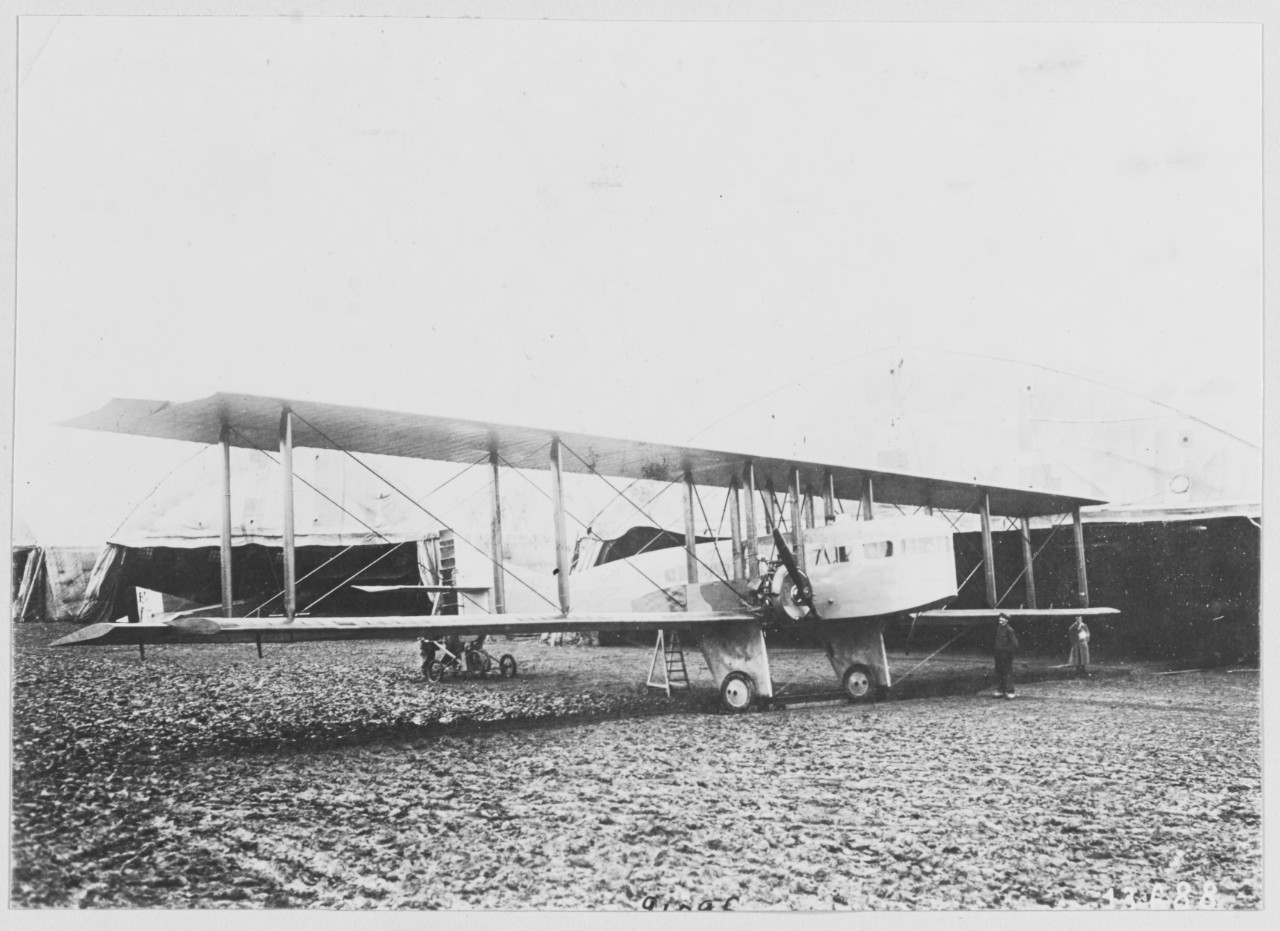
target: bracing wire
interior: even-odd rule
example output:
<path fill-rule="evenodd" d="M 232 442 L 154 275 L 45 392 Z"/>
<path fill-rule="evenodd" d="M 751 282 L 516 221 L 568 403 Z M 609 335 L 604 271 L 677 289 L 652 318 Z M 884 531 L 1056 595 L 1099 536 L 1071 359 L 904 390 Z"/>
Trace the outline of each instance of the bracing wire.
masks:
<path fill-rule="evenodd" d="M 716 535 L 717 539 L 713 543 L 713 547 L 722 570 L 724 574 L 722 581 L 727 581 L 730 574 L 728 569 L 724 562 L 718 543 L 718 531 Z M 696 486 L 694 488 L 694 496 L 697 502 L 708 530 L 710 530 L 709 518 L 702 501 L 701 496 L 697 491 Z M 728 497 L 726 494 L 726 503 L 725 512 L 727 512 Z M 696 532 L 695 534 L 695 546 L 696 544 Z M 724 515 L 722 512 L 721 521 Z"/>
<path fill-rule="evenodd" d="M 729 584 L 730 580 L 726 577 L 719 577 L 713 568 L 696 555 L 696 551 L 690 550 L 693 560 L 708 570 L 712 577 L 725 584 L 748 609 L 755 607 Z M 585 460 L 570 447 L 562 442 L 562 447 L 567 450 L 592 473 L 616 491 L 616 487 L 590 463 Z M 642 508 L 629 499 L 624 497 L 627 502 L 655 526 L 662 526 Z"/>
<path fill-rule="evenodd" d="M 1036 550 L 1032 554 L 1031 560 L 1032 564 L 1038 556 L 1049 543 L 1060 528 L 1065 525 L 1065 517 L 1052 525 L 1048 536 Z M 1026 567 L 1024 566 L 1010 585 L 1004 594 L 997 602 L 997 606 L 1004 602 L 1013 589 L 1026 574 Z"/>
<path fill-rule="evenodd" d="M 622 561 L 639 574 L 657 590 L 663 594 L 672 604 L 683 608 L 684 604 L 657 581 L 650 576 L 631 560 L 636 556 L 640 555 L 659 538 L 655 536 L 631 557 L 622 557 Z M 536 490 L 554 504 L 554 499 L 520 470 L 515 468 L 499 454 L 499 459 Z M 592 538 L 602 542 L 601 538 L 586 524 L 567 509 L 563 509 L 565 514 L 585 529 Z M 675 483 L 675 479 L 661 489 L 651 500 L 651 504 Z M 622 496 L 626 501 L 625 494 L 614 495 L 614 500 Z"/>
<path fill-rule="evenodd" d="M 479 553 L 492 564 L 498 564 L 492 555 L 460 534 L 439 517 L 415 499 L 363 461 L 331 439 L 328 435 L 295 411 L 292 414 L 314 431 L 335 449 L 341 452 L 403 497 L 438 524 L 453 533 L 455 539 L 462 542 Z M 558 605 L 519 576 L 512 573 L 511 577 L 531 591 L 554 609 L 560 611 Z"/>
<path fill-rule="evenodd" d="M 391 555 L 395 550 L 409 544 L 406 542 L 393 545 L 383 553 L 329 590 L 302 609 L 299 613 L 305 613 L 322 601 L 361 575 L 374 565 Z"/>
<path fill-rule="evenodd" d="M 294 473 L 294 477 L 369 531 L 361 540 L 345 547 L 305 575 L 295 581 L 295 585 L 305 581 L 348 552 L 359 546 L 363 545 L 375 536 L 381 538 L 386 544 L 391 544 L 390 540 L 382 533 L 368 524 L 304 478 Z M 276 457 L 232 426 L 232 431 L 242 438 L 249 446 L 255 449 L 275 464 L 282 465 Z M 280 591 L 248 612 L 249 616 L 260 616 L 262 610 L 283 596 L 284 592 Z M 271 567 L 274 575 L 274 563 Z M 276 583 L 280 584 L 277 576 Z"/>

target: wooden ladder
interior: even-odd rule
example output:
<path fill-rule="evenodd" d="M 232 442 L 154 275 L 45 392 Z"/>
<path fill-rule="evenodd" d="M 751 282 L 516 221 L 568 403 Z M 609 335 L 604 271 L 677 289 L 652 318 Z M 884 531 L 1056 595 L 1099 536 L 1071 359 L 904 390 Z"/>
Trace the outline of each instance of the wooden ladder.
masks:
<path fill-rule="evenodd" d="M 439 534 L 439 559 L 438 568 L 440 585 L 451 586 L 457 585 L 454 534 L 446 529 Z M 462 613 L 459 597 L 456 592 L 438 593 L 441 614 L 454 615 Z"/>
<path fill-rule="evenodd" d="M 679 643 L 677 630 L 671 632 L 669 642 L 665 638 L 663 630 L 659 629 L 646 687 L 663 690 L 669 698 L 673 690 L 688 690 L 690 686 L 683 650 Z M 661 668 L 661 678 L 657 678 L 657 672 Z"/>

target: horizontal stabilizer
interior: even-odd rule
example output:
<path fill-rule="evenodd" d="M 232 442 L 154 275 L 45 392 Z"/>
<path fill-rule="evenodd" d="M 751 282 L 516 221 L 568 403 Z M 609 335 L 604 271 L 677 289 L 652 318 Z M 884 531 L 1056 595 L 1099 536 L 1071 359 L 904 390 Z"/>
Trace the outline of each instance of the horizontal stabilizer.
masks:
<path fill-rule="evenodd" d="M 362 592 L 375 593 L 394 591 L 421 591 L 431 593 L 485 594 L 491 589 L 486 586 L 417 585 L 355 585 L 351 587 Z"/>

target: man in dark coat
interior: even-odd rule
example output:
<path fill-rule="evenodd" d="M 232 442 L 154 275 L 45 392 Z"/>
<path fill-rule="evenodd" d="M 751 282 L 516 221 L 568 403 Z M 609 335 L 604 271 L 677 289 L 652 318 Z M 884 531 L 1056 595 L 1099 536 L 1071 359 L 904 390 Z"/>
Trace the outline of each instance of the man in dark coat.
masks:
<path fill-rule="evenodd" d="M 999 617 L 995 640 L 994 654 L 997 683 L 996 697 L 1014 698 L 1016 693 L 1010 682 L 1013 665 L 1013 658 L 1018 646 L 1016 634 L 1009 624 L 1009 618 L 1003 612 Z"/>

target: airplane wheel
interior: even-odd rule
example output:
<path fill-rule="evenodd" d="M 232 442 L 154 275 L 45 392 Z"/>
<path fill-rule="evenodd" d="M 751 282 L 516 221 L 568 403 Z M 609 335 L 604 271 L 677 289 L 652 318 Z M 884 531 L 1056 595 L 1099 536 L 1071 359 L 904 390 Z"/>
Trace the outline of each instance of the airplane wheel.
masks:
<path fill-rule="evenodd" d="M 484 659 L 474 651 L 470 651 L 465 654 L 465 664 L 467 672 L 478 675 L 483 673 L 484 669 Z"/>
<path fill-rule="evenodd" d="M 735 671 L 728 674 L 723 681 L 720 689 L 722 708 L 731 713 L 740 713 L 746 711 L 756 699 L 756 689 L 752 679 L 747 673 Z"/>
<path fill-rule="evenodd" d="M 423 664 L 423 671 L 428 681 L 435 683 L 442 679 L 444 672 L 444 664 L 437 660 L 432 660 Z"/>
<path fill-rule="evenodd" d="M 509 654 L 505 654 L 500 658 L 499 665 L 499 671 L 502 678 L 511 678 L 515 676 L 517 672 L 517 664 L 515 658 Z"/>
<path fill-rule="evenodd" d="M 846 695 L 851 700 L 857 702 L 866 701 L 875 696 L 875 687 L 869 667 L 861 664 L 854 664 L 849 667 L 844 676 L 842 685 Z"/>

